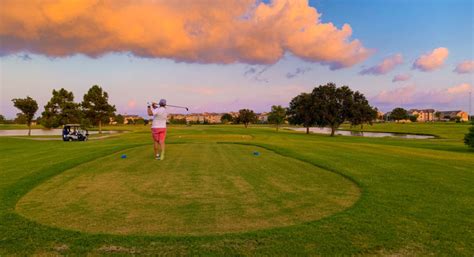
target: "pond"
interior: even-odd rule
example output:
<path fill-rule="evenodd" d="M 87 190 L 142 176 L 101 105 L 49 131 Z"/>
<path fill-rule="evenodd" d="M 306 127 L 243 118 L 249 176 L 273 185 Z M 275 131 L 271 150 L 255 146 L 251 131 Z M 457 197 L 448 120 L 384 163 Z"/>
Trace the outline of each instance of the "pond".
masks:
<path fill-rule="evenodd" d="M 32 129 L 31 131 L 31 135 L 34 136 L 61 136 L 62 134 L 62 129 Z M 0 136 L 27 136 L 28 134 L 28 130 L 26 129 L 17 129 L 15 130 L 0 130 Z M 120 133 L 120 131 L 102 131 L 103 134 L 111 134 Z M 89 131 L 89 134 L 97 134 L 100 132 L 96 131 Z"/>
<path fill-rule="evenodd" d="M 362 132 L 358 131 L 340 130 L 336 130 L 335 135 L 351 136 L 374 137 L 391 137 L 395 138 L 416 139 L 432 139 L 436 136 L 429 135 L 407 134 L 402 133 L 380 132 Z M 313 133 L 324 134 L 328 134 L 332 133 L 330 128 L 309 127 L 309 131 Z M 291 128 L 291 130 L 297 131 L 306 132 L 306 128 Z"/>

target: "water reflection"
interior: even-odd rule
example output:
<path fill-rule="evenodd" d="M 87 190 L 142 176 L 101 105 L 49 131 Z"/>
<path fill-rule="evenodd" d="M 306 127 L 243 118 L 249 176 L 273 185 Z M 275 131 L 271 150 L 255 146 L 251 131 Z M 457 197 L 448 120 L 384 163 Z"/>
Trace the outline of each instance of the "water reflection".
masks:
<path fill-rule="evenodd" d="M 335 135 L 351 136 L 374 137 L 379 137 L 377 138 L 384 137 L 404 138 L 409 139 L 432 139 L 436 136 L 428 135 L 406 134 L 397 133 L 383 132 L 364 132 L 356 131 L 340 130 L 336 130 Z M 310 129 L 309 127 L 310 132 L 321 134 L 330 134 L 332 129 L 328 128 L 311 127 Z M 306 128 L 290 128 L 293 130 L 306 132 Z"/>

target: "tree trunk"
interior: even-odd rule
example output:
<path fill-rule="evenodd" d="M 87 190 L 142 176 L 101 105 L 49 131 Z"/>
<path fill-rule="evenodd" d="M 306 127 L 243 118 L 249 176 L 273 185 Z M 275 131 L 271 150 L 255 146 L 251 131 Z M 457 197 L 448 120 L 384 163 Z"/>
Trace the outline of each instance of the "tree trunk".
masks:
<path fill-rule="evenodd" d="M 363 124 L 361 124 L 361 130 L 363 130 Z"/>
<path fill-rule="evenodd" d="M 31 136 L 31 123 L 28 123 L 28 129 L 29 127 L 28 136 Z"/>
<path fill-rule="evenodd" d="M 306 127 L 306 134 L 309 134 L 309 127 Z"/>
<path fill-rule="evenodd" d="M 247 128 L 248 124 L 249 123 L 244 123 L 245 128 Z"/>
<path fill-rule="evenodd" d="M 279 129 L 279 125 L 277 123 L 276 128 L 277 133 Z"/>
<path fill-rule="evenodd" d="M 101 125 L 102 127 L 101 120 L 99 120 L 99 121 L 99 134 L 102 134 L 102 128 Z"/>
<path fill-rule="evenodd" d="M 331 135 L 329 136 L 333 137 L 335 135 L 335 131 L 337 129 L 333 126 L 331 126 Z"/>

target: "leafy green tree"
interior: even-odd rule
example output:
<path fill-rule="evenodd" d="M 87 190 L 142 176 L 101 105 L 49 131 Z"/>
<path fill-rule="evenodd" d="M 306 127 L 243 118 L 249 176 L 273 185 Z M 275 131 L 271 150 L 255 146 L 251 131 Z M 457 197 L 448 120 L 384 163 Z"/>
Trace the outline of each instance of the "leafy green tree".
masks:
<path fill-rule="evenodd" d="M 350 108 L 348 120 L 351 124 L 351 126 L 355 126 L 360 125 L 363 130 L 363 124 L 367 124 L 372 125 L 372 123 L 377 117 L 378 110 L 370 105 L 368 101 L 363 94 L 358 91 L 354 92 L 352 97 L 353 99 L 352 105 Z"/>
<path fill-rule="evenodd" d="M 441 112 L 438 111 L 434 113 L 434 115 L 436 118 L 436 120 L 440 121 L 441 119 Z"/>
<path fill-rule="evenodd" d="M 464 140 L 465 144 L 470 147 L 473 148 L 474 148 L 474 121 L 471 121 L 472 126 L 469 128 L 469 132 L 465 135 Z"/>
<path fill-rule="evenodd" d="M 390 115 L 390 119 L 393 120 L 397 121 L 401 120 L 405 120 L 409 118 L 408 111 L 402 108 L 398 107 L 394 109 L 393 109 Z"/>
<path fill-rule="evenodd" d="M 93 85 L 84 96 L 82 104 L 81 103 L 86 118 L 90 120 L 94 125 L 98 124 L 99 128 L 99 133 L 102 134 L 102 122 L 107 122 L 111 116 L 112 118 L 116 110 L 115 106 L 108 103 L 108 93 L 102 90 L 102 88 L 97 85 Z"/>
<path fill-rule="evenodd" d="M 343 122 L 351 117 L 352 113 L 352 109 L 354 105 L 353 92 L 348 86 L 337 87 L 334 83 L 330 83 L 314 88 L 311 94 L 313 103 L 313 114 L 316 125 L 320 127 L 331 127 L 331 136 L 334 136 L 336 130 Z"/>
<path fill-rule="evenodd" d="M 247 128 L 250 123 L 252 123 L 256 122 L 257 118 L 257 116 L 254 112 L 253 110 L 245 109 L 240 109 L 239 112 L 238 121 L 244 124 L 245 128 Z"/>
<path fill-rule="evenodd" d="M 277 131 L 279 130 L 279 126 L 285 122 L 286 118 L 286 109 L 284 108 L 280 105 L 276 106 L 275 105 L 271 107 L 271 112 L 269 113 L 268 120 L 269 123 L 274 124 L 276 125 L 276 129 Z"/>
<path fill-rule="evenodd" d="M 221 122 L 225 124 L 226 124 L 233 121 L 233 118 L 231 114 L 227 113 L 225 113 L 221 118 Z"/>
<path fill-rule="evenodd" d="M 38 105 L 36 101 L 30 97 L 28 95 L 27 97 L 22 99 L 18 98 L 12 99 L 12 103 L 13 101 L 15 107 L 19 109 L 25 116 L 26 124 L 27 124 L 29 129 L 28 134 L 29 137 L 31 134 L 31 123 L 34 117 L 34 116 L 38 109 Z"/>
<path fill-rule="evenodd" d="M 289 123 L 295 125 L 303 125 L 306 129 L 306 134 L 309 134 L 309 128 L 315 124 L 315 118 L 313 114 L 313 102 L 310 94 L 306 93 L 302 93 L 292 99 L 287 110 L 288 118 Z"/>
<path fill-rule="evenodd" d="M 26 124 L 27 122 L 27 118 L 25 114 L 21 113 L 17 113 L 15 119 L 12 121 L 16 124 Z"/>
<path fill-rule="evenodd" d="M 6 121 L 5 117 L 2 115 L 0 115 L 0 124 L 4 124 Z"/>
<path fill-rule="evenodd" d="M 135 125 L 145 125 L 145 120 L 143 118 L 139 118 L 135 120 Z"/>
<path fill-rule="evenodd" d="M 417 122 L 419 115 L 417 114 L 413 115 L 409 115 L 409 120 L 412 122 Z"/>
<path fill-rule="evenodd" d="M 119 114 L 115 116 L 115 120 L 117 123 L 118 124 L 124 124 L 125 119 L 123 115 Z"/>
<path fill-rule="evenodd" d="M 62 88 L 59 90 L 53 90 L 52 93 L 53 95 L 49 102 L 44 106 L 44 110 L 42 113 L 41 124 L 48 128 L 56 128 L 69 123 L 80 123 L 82 114 L 78 103 L 74 103 L 74 97 L 73 93 Z"/>

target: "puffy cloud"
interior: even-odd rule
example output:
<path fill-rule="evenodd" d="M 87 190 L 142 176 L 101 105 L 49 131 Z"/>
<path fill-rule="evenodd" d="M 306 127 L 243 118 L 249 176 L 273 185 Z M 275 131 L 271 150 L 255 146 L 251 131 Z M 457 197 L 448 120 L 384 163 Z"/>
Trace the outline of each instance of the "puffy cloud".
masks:
<path fill-rule="evenodd" d="M 258 0 L 196 1 L 192 0 L 172 1 L 128 0 L 119 1 L 111 0 L 71 0 L 31 1 L 27 4 L 23 1 L 3 0 L 0 15 L 2 19 L 0 26 L 0 56 L 24 51 L 55 57 L 60 57 L 81 54 L 95 57 L 112 52 L 129 52 L 137 56 L 152 58 L 168 58 L 178 61 L 202 63 L 217 63 L 224 64 L 237 62 L 255 64 L 269 64 L 277 62 L 287 52 L 305 60 L 329 65 L 331 69 L 349 67 L 366 59 L 373 52 L 364 47 L 359 40 L 351 40 L 352 29 L 348 23 L 339 28 L 330 23 L 323 23 L 317 10 L 309 5 L 307 0 L 274 0 L 268 3 Z"/>
<path fill-rule="evenodd" d="M 473 73 L 474 71 L 474 60 L 467 60 L 458 64 L 454 70 L 454 72 L 456 72 L 460 74 L 471 73 Z"/>
<path fill-rule="evenodd" d="M 463 99 L 461 96 L 472 90 L 472 86 L 467 83 L 462 83 L 462 84 L 443 89 L 433 90 L 418 90 L 415 85 L 409 85 L 391 90 L 384 90 L 370 99 L 374 104 L 382 106 L 401 106 L 421 108 L 428 106 L 447 106 L 451 104 L 458 104 L 459 99 Z"/>
<path fill-rule="evenodd" d="M 396 74 L 392 80 L 392 82 L 396 82 L 405 81 L 409 80 L 411 77 L 411 75 L 409 74 L 397 74 L 397 76 Z"/>
<path fill-rule="evenodd" d="M 428 71 L 432 71 L 441 67 L 447 58 L 449 54 L 449 52 L 447 48 L 441 47 L 433 50 L 432 52 L 421 55 L 414 63 L 413 66 L 414 69 L 419 69 L 419 70 L 427 72 Z"/>
<path fill-rule="evenodd" d="M 362 75 L 380 75 L 385 74 L 391 71 L 398 65 L 403 63 L 403 56 L 400 54 L 395 54 L 386 58 L 380 63 L 376 65 L 363 70 L 359 73 Z"/>
<path fill-rule="evenodd" d="M 463 83 L 457 86 L 454 86 L 447 89 L 447 93 L 452 94 L 460 94 L 470 92 L 472 91 L 472 86 L 470 84 L 466 83 Z"/>
<path fill-rule="evenodd" d="M 403 102 L 409 102 L 413 101 L 413 98 L 416 91 L 416 86 L 414 85 L 410 85 L 398 88 L 397 88 L 393 90 L 383 90 L 371 99 L 371 101 L 375 102 L 377 104 L 400 104 Z"/>

